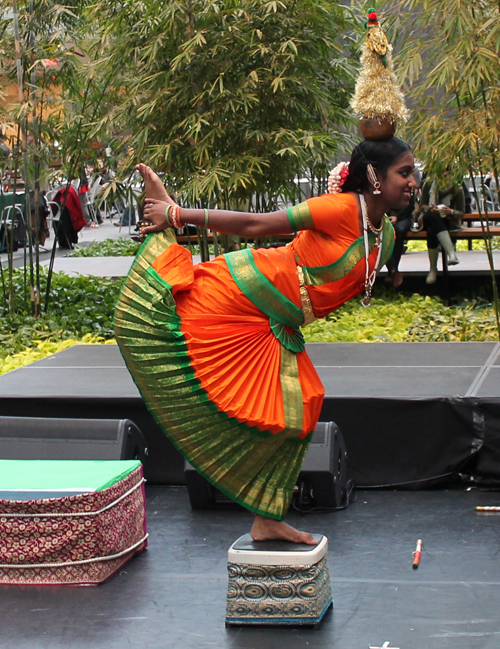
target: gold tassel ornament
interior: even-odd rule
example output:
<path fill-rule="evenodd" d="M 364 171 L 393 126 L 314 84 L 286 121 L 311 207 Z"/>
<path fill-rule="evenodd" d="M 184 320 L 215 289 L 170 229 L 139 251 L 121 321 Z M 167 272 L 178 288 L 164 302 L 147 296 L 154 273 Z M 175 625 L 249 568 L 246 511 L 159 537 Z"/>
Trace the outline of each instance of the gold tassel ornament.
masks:
<path fill-rule="evenodd" d="M 377 13 L 370 8 L 366 25 L 367 35 L 362 47 L 361 61 L 362 67 L 356 84 L 354 96 L 351 101 L 351 105 L 355 113 L 360 119 L 360 129 L 365 139 L 380 140 L 390 137 L 394 134 L 398 123 L 407 121 L 409 114 L 404 98 L 393 70 L 392 47 L 379 24 Z"/>

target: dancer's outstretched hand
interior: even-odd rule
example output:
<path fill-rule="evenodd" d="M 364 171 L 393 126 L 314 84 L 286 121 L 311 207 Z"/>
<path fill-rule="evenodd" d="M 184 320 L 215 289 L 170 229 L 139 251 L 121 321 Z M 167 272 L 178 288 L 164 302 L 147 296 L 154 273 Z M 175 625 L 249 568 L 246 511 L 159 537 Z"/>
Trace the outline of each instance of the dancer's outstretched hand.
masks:
<path fill-rule="evenodd" d="M 165 217 L 165 212 L 169 204 L 169 203 L 151 198 L 145 198 L 144 218 L 152 224 L 141 228 L 141 234 L 146 234 L 164 231 L 170 226 Z"/>

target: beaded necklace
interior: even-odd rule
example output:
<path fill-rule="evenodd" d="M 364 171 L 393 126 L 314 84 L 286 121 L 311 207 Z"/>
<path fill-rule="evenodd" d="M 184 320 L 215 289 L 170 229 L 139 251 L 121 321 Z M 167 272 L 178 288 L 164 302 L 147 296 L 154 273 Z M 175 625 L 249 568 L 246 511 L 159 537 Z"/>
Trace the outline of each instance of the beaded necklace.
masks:
<path fill-rule="evenodd" d="M 365 265 L 366 269 L 365 276 L 365 297 L 361 300 L 361 305 L 366 308 L 370 306 L 372 290 L 379 268 L 381 257 L 383 238 L 383 230 L 385 223 L 385 214 L 379 228 L 375 228 L 368 218 L 366 202 L 364 196 L 360 193 L 360 202 L 362 215 L 365 252 Z M 369 263 L 369 253 L 370 255 L 368 233 L 369 230 L 376 235 L 375 247 L 378 247 L 377 259 L 373 270 L 370 274 Z"/>

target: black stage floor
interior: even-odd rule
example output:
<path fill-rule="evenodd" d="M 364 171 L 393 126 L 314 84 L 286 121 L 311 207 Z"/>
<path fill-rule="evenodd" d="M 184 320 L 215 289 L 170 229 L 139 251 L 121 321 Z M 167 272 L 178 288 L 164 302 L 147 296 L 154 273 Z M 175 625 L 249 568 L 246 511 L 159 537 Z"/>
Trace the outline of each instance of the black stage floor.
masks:
<path fill-rule="evenodd" d="M 327 397 L 391 397 L 395 398 L 449 396 L 500 397 L 500 342 L 453 342 L 447 343 L 308 343 L 306 348 L 324 384 Z M 117 345 L 78 345 L 0 377 L 0 398 L 52 398 L 56 396 L 68 398 L 137 398 L 139 393 L 127 371 Z"/>
<path fill-rule="evenodd" d="M 449 397 L 453 396 L 487 398 L 500 397 L 500 343 L 492 342 L 466 343 L 342 343 L 338 344 L 316 343 L 307 345 L 307 351 L 324 384 L 327 397 L 343 398 L 364 397 L 391 398 L 406 398 Z"/>
<path fill-rule="evenodd" d="M 0 587 L 0 647 L 7 649 L 299 649 L 327 647 L 331 649 L 366 649 L 370 646 L 406 649 L 498 649 L 500 642 L 500 515 L 482 515 L 475 512 L 475 505 L 500 505 L 500 493 L 458 490 L 405 492 L 383 491 L 358 491 L 358 500 L 346 510 L 332 514 L 290 515 L 290 522 L 305 529 L 326 534 L 330 543 L 329 556 L 334 605 L 319 630 L 300 628 L 225 628 L 226 571 L 227 549 L 238 536 L 248 531 L 252 516 L 244 511 L 191 511 L 185 487 L 147 487 L 149 548 L 109 581 L 97 587 Z M 412 554 L 418 537 L 425 542 L 420 568 L 412 570 Z"/>
<path fill-rule="evenodd" d="M 500 481 L 500 343 L 491 342 L 435 343 L 308 344 L 307 350 L 325 386 L 326 396 L 320 420 L 337 422 L 346 441 L 351 474 L 359 486 L 426 486 L 463 470 L 480 478 L 493 477 Z M 127 370 L 116 346 L 85 345 L 74 347 L 0 377 L 0 413 L 5 416 L 92 418 L 129 418 L 137 424 L 146 437 L 150 452 L 145 464 L 145 474 L 150 484 L 184 485 L 183 460 L 149 414 Z"/>

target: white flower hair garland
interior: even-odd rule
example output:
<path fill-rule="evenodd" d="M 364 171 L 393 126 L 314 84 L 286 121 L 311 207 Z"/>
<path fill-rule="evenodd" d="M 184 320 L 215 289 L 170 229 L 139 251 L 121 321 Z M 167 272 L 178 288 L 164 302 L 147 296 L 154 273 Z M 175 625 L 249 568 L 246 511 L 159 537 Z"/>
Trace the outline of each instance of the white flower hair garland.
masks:
<path fill-rule="evenodd" d="M 328 193 L 334 194 L 339 193 L 349 174 L 349 162 L 341 162 L 331 170 L 328 179 Z"/>

